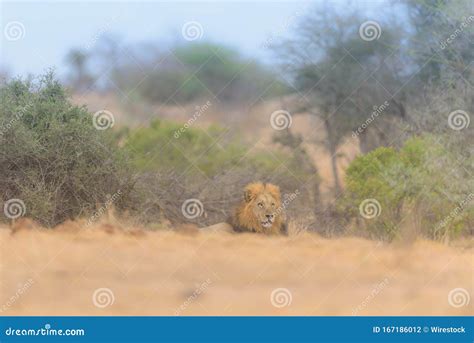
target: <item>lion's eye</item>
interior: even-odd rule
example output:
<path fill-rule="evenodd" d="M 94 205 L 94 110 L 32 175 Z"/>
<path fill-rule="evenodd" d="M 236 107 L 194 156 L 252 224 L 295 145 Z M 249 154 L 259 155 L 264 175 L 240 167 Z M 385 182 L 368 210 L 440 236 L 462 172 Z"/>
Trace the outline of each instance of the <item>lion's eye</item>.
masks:
<path fill-rule="evenodd" d="M 258 206 L 261 208 L 263 208 L 263 203 L 259 202 L 261 203 L 258 203 Z"/>
<path fill-rule="evenodd" d="M 273 206 L 271 207 L 275 207 L 275 203 L 270 204 Z"/>

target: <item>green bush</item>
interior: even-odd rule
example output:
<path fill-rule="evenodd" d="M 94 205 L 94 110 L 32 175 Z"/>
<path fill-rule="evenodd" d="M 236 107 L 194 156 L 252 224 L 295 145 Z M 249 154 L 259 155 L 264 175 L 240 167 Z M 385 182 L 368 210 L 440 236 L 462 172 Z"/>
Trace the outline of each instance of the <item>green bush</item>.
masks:
<path fill-rule="evenodd" d="M 414 217 L 417 224 L 416 231 L 435 239 L 444 239 L 468 230 L 474 222 L 474 213 L 472 207 L 472 179 L 467 174 L 473 163 L 472 158 L 462 159 L 443 145 L 442 137 L 426 135 L 409 139 L 399 151 L 392 148 L 381 147 L 365 155 L 357 157 L 348 168 L 346 175 L 346 194 L 340 203 L 352 216 L 357 217 L 359 222 L 370 235 L 386 239 L 397 238 L 403 225 L 415 225 L 407 220 Z M 359 207 L 365 199 L 376 199 L 380 205 L 380 213 L 374 218 L 367 219 L 362 216 Z"/>
<path fill-rule="evenodd" d="M 119 192 L 124 195 L 115 200 L 118 207 L 125 201 L 127 191 L 130 186 L 130 175 L 123 157 L 116 148 L 114 139 L 110 132 L 97 130 L 93 125 L 92 116 L 84 107 L 72 106 L 62 86 L 55 80 L 52 74 L 47 74 L 36 81 L 14 80 L 4 85 L 0 89 L 0 187 L 3 201 L 19 198 L 25 205 L 26 215 L 48 226 L 52 226 L 70 218 L 90 215 L 113 194 Z"/>
<path fill-rule="evenodd" d="M 186 128 L 181 124 L 157 119 L 153 121 L 149 127 L 142 128 L 131 131 L 126 146 L 133 157 L 133 163 L 141 171 L 159 171 L 163 172 L 178 171 L 193 173 L 201 173 L 209 177 L 215 175 L 224 170 L 238 167 L 241 162 L 245 163 L 246 167 L 251 167 L 264 172 L 274 172 L 280 165 L 279 161 L 289 161 L 289 165 L 294 167 L 293 173 L 299 174 L 301 169 L 293 163 L 293 159 L 291 155 L 280 153 L 269 154 L 263 151 L 255 150 L 249 153 L 251 147 L 242 142 L 238 137 L 228 137 L 225 130 L 216 126 L 212 126 L 207 129 L 194 128 L 190 127 Z"/>

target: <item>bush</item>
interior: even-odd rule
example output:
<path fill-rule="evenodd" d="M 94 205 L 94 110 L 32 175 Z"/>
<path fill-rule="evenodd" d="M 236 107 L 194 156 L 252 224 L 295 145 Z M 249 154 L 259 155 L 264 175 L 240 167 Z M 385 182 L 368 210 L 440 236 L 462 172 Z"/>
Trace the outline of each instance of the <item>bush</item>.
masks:
<path fill-rule="evenodd" d="M 369 234 L 378 238 L 391 239 L 400 235 L 400 231 L 409 216 L 414 216 L 417 223 L 416 230 L 429 238 L 444 239 L 468 230 L 474 222 L 474 212 L 470 203 L 473 199 L 472 189 L 473 183 L 468 171 L 473 165 L 472 157 L 463 159 L 443 144 L 443 137 L 427 135 L 409 139 L 399 151 L 391 148 L 381 147 L 368 154 L 357 157 L 348 168 L 346 175 L 347 192 L 340 204 L 353 216 L 359 218 L 359 223 Z M 362 218 L 359 207 L 365 199 L 376 199 L 380 205 L 380 214 L 372 219 Z"/>
<path fill-rule="evenodd" d="M 72 105 L 69 101 L 63 88 L 50 73 L 36 81 L 14 80 L 0 87 L 1 108 L 0 113 L 0 187 L 2 194 L 2 200 L 19 199 L 25 203 L 26 215 L 48 226 L 53 226 L 69 218 L 91 215 L 98 205 L 105 203 L 110 196 L 118 192 L 124 195 L 115 200 L 118 207 L 124 203 L 130 183 L 130 174 L 123 157 L 116 148 L 113 137 L 109 132 L 97 130 L 93 125 L 92 117 L 85 108 Z"/>

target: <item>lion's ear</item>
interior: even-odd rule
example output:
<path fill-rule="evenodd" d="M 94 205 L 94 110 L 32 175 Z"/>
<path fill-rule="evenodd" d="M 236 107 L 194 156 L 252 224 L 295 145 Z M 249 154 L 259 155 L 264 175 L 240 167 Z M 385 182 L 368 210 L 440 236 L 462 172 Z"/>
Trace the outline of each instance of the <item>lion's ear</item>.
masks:
<path fill-rule="evenodd" d="M 250 202 L 251 201 L 262 191 L 264 187 L 262 183 L 253 183 L 247 185 L 244 190 L 244 199 L 246 202 Z"/>
<path fill-rule="evenodd" d="M 266 189 L 273 197 L 279 201 L 281 200 L 281 194 L 279 186 L 274 185 L 269 183 L 270 184 L 266 184 Z"/>

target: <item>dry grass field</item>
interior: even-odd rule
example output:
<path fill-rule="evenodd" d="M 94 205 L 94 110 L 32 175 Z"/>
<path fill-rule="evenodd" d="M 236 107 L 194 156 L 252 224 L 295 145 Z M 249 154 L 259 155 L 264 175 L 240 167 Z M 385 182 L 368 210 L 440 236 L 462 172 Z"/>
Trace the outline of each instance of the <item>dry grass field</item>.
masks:
<path fill-rule="evenodd" d="M 358 238 L 325 239 L 310 233 L 293 234 L 288 237 L 268 237 L 249 234 L 204 233 L 191 229 L 177 231 L 149 231 L 127 229 L 111 223 L 102 223 L 87 229 L 81 229 L 82 222 L 69 222 L 53 230 L 38 229 L 33 223 L 25 221 L 12 227 L 0 227 L 1 262 L 0 315 L 467 315 L 473 315 L 473 301 L 466 304 L 466 299 L 451 299 L 461 307 L 451 306 L 447 296 L 453 289 L 462 288 L 473 294 L 473 241 L 454 242 L 455 246 L 448 246 L 430 241 L 418 240 L 408 244 L 395 243 L 388 245 Z"/>

